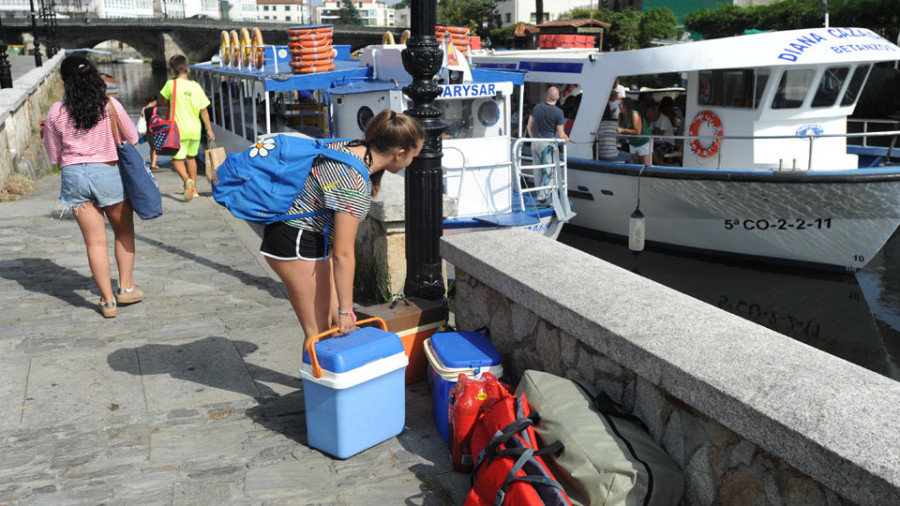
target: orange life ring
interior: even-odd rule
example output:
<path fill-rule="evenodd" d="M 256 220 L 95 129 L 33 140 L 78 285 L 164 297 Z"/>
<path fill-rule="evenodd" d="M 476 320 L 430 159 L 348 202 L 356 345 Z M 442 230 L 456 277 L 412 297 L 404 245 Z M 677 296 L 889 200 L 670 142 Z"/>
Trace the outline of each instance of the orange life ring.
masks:
<path fill-rule="evenodd" d="M 318 34 L 314 33 L 312 34 L 308 34 L 292 35 L 288 37 L 289 41 L 293 42 L 300 41 L 319 41 L 330 40 L 333 38 L 333 34 L 329 33 L 325 34 Z"/>
<path fill-rule="evenodd" d="M 440 24 L 435 26 L 435 32 L 442 32 L 446 31 L 452 34 L 468 34 L 470 30 L 467 26 L 457 25 L 450 25 Z"/>
<path fill-rule="evenodd" d="M 230 62 L 232 66 L 240 66 L 240 51 L 241 49 L 239 36 L 237 30 L 230 30 L 231 46 L 230 44 L 231 52 L 231 62 Z"/>
<path fill-rule="evenodd" d="M 303 48 L 305 49 L 291 51 L 291 59 L 295 61 L 308 61 L 332 59 L 337 55 L 337 51 L 332 48 L 317 48 L 309 49 Z"/>
<path fill-rule="evenodd" d="M 260 29 L 256 27 L 252 27 L 252 46 L 253 62 L 256 68 L 261 71 L 264 67 L 265 52 L 262 35 Z"/>
<path fill-rule="evenodd" d="M 333 42 L 331 38 L 326 39 L 314 40 L 302 40 L 290 41 L 288 45 L 290 49 L 297 48 L 310 48 L 332 46 Z"/>
<path fill-rule="evenodd" d="M 221 35 L 220 44 L 221 52 L 220 56 L 224 65 L 229 65 L 231 60 L 231 53 L 230 42 L 231 38 L 228 31 L 222 30 Z"/>
<path fill-rule="evenodd" d="M 301 27 L 288 29 L 288 36 L 290 37 L 311 35 L 322 34 L 327 34 L 329 35 L 333 33 L 333 28 L 330 24 L 326 26 L 313 27 L 305 28 Z"/>
<path fill-rule="evenodd" d="M 242 27 L 240 31 L 241 53 L 241 66 L 245 65 L 249 66 L 251 62 L 252 50 L 252 43 L 251 39 L 250 32 L 246 27 Z"/>
<path fill-rule="evenodd" d="M 320 67 L 329 65 L 333 64 L 334 60 L 333 59 L 311 60 L 299 60 L 295 59 L 290 62 L 290 66 L 293 68 L 299 68 Z"/>
<path fill-rule="evenodd" d="M 710 110 L 701 110 L 694 118 L 689 129 L 689 135 L 692 137 L 698 136 L 702 126 L 711 126 L 716 137 L 721 137 L 724 133 L 721 120 L 715 113 Z M 693 138 L 689 142 L 692 152 L 701 158 L 707 158 L 717 155 L 719 148 L 719 140 L 715 138 L 709 146 L 701 145 L 700 139 Z"/>
<path fill-rule="evenodd" d="M 327 60 L 328 63 L 315 62 L 316 65 L 305 66 L 301 67 L 299 64 L 308 62 L 299 62 L 291 61 L 290 64 L 293 73 L 299 73 L 303 74 L 312 73 L 319 73 L 333 70 L 335 67 L 333 60 Z"/>

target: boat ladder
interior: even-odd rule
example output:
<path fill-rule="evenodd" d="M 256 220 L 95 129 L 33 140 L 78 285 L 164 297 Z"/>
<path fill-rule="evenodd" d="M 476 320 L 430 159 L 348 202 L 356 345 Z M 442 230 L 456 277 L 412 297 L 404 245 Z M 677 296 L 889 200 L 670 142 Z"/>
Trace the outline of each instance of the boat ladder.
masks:
<path fill-rule="evenodd" d="M 568 196 L 567 173 L 567 145 L 560 139 L 522 138 L 516 140 L 513 146 L 513 154 L 516 190 L 513 195 L 513 210 L 522 211 L 526 209 L 526 202 L 529 208 L 547 203 L 552 206 L 558 220 L 564 223 L 576 215 L 572 210 Z M 547 143 L 546 147 L 538 155 L 529 150 L 529 154 L 524 153 L 525 143 Z M 537 156 L 539 163 L 534 162 Z"/>

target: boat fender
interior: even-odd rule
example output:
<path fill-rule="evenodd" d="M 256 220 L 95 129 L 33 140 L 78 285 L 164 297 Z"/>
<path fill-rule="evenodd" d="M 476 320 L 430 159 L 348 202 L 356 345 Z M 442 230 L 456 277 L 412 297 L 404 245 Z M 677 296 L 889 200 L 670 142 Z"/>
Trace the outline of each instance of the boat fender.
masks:
<path fill-rule="evenodd" d="M 230 37 L 231 41 L 230 45 L 231 51 L 231 66 L 240 66 L 240 41 L 238 33 L 236 30 L 230 30 Z"/>
<path fill-rule="evenodd" d="M 722 123 L 719 117 L 711 110 L 702 110 L 694 118 L 689 129 L 689 135 L 692 137 L 699 135 L 700 129 L 704 126 L 711 127 L 714 132 L 712 135 L 719 137 L 723 136 L 723 132 Z M 691 151 L 701 158 L 707 158 L 717 155 L 719 148 L 719 140 L 715 139 L 707 146 L 701 145 L 701 140 L 693 137 L 690 141 Z"/>
<path fill-rule="evenodd" d="M 402 32 L 400 43 L 405 45 L 409 38 L 411 34 L 411 30 L 407 29 Z"/>
<path fill-rule="evenodd" d="M 388 31 L 386 31 L 383 36 L 382 41 L 382 45 L 393 45 L 395 44 L 395 40 L 392 32 Z"/>
<path fill-rule="evenodd" d="M 629 218 L 629 250 L 637 252 L 643 251 L 645 240 L 645 218 L 638 206 Z"/>

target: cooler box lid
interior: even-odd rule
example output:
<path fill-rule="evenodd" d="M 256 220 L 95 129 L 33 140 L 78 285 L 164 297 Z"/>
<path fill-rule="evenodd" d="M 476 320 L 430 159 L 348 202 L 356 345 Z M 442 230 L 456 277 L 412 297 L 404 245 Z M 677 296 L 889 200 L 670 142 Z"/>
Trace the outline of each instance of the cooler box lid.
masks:
<path fill-rule="evenodd" d="M 487 337 L 479 332 L 445 332 L 443 333 L 435 333 L 430 339 L 431 346 L 435 353 L 436 357 L 444 367 L 451 369 L 479 369 L 501 364 L 501 358 L 499 353 Z"/>
<path fill-rule="evenodd" d="M 315 343 L 315 350 L 319 363 L 323 370 L 338 373 L 342 373 L 353 370 L 379 359 L 390 357 L 397 354 L 405 354 L 402 342 L 396 334 L 372 327 L 364 327 L 341 337 L 334 337 Z M 304 352 L 303 364 L 311 364 L 308 354 Z"/>

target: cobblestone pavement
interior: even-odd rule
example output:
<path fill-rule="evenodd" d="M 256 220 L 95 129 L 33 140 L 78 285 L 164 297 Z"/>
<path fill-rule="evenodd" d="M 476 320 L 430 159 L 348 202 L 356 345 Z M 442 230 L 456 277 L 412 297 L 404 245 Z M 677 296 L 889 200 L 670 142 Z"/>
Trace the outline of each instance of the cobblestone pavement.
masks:
<path fill-rule="evenodd" d="M 461 504 L 468 488 L 468 476 L 452 472 L 446 448 L 432 422 L 427 382 L 407 386 L 406 427 L 402 434 L 348 459 L 337 460 L 307 446 L 302 385 L 297 374 L 300 358 L 301 331 L 281 286 L 258 254 L 259 235 L 212 201 L 205 178 L 200 180 L 201 197 L 185 204 L 180 197 L 180 180 L 173 171 L 157 171 L 163 193 L 164 213 L 158 220 L 136 221 L 136 263 L 134 279 L 146 293 L 143 303 L 119 307 L 116 319 L 103 319 L 96 308 L 99 296 L 89 270 L 84 245 L 74 218 L 57 203 L 59 176 L 49 176 L 37 182 L 37 190 L 21 201 L 0 203 L 0 481 L 0 504 L 138 504 L 253 504 L 428 505 Z"/>

